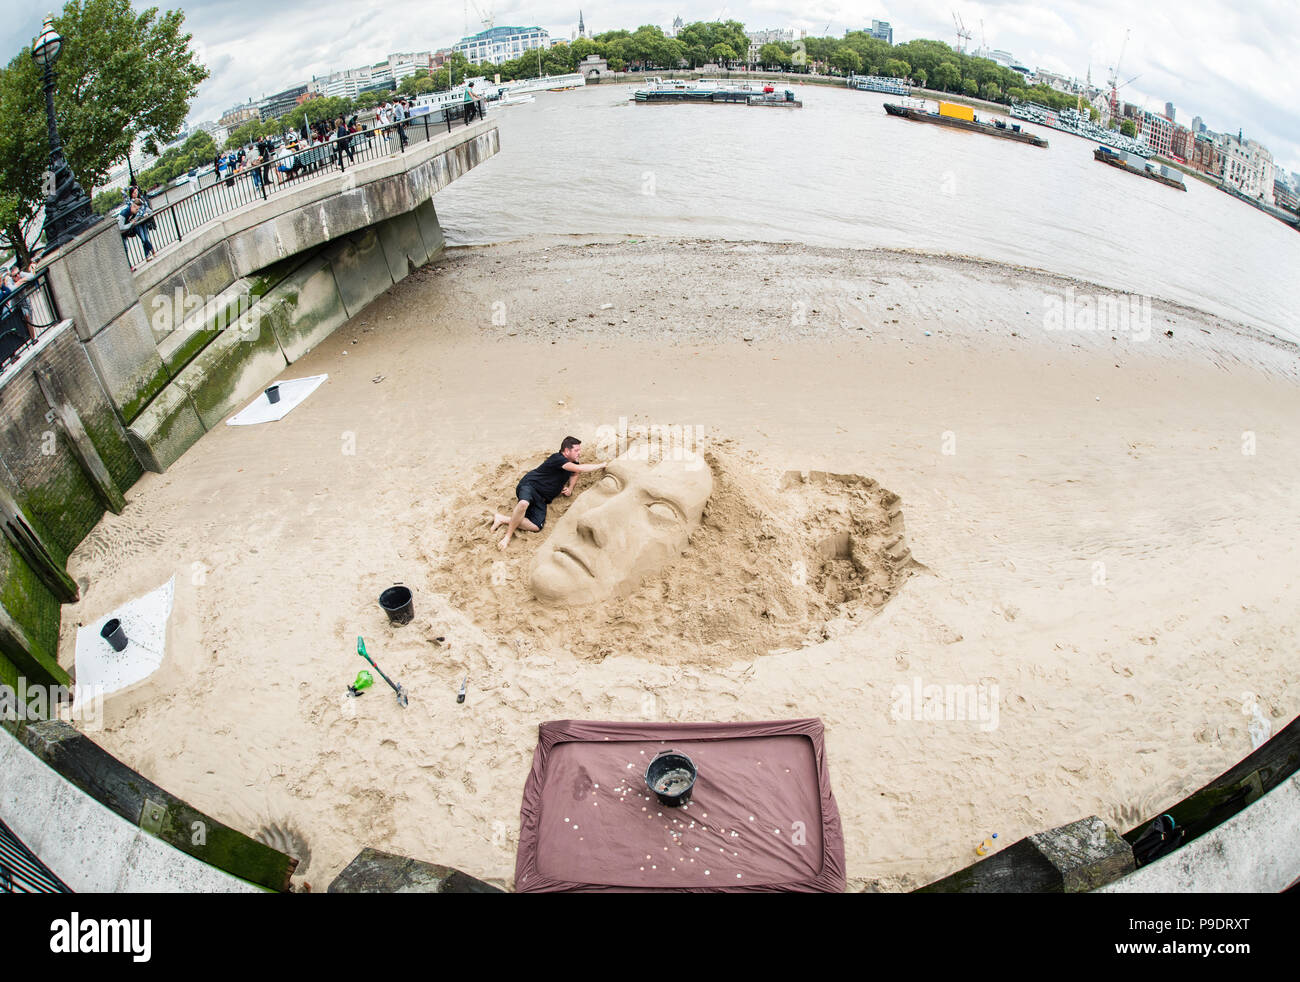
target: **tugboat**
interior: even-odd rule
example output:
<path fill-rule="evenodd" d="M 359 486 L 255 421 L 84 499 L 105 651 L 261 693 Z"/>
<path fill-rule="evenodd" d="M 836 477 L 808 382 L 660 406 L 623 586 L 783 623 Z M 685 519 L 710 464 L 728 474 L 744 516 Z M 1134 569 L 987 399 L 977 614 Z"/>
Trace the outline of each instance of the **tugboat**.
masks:
<path fill-rule="evenodd" d="M 1094 159 L 1109 165 L 1184 191 L 1187 190 L 1179 172 L 1164 165 L 1121 151 L 1117 151 L 1100 145 L 1094 152 Z"/>
<path fill-rule="evenodd" d="M 995 120 L 991 123 L 978 121 L 972 108 L 964 105 L 940 101 L 938 113 L 927 112 L 924 102 L 897 104 L 885 103 L 884 108 L 889 115 L 921 122 L 933 123 L 995 136 L 1039 147 L 1047 147 L 1049 142 L 1036 135 L 1022 130 L 1019 124 L 1008 125 L 1004 120 Z"/>

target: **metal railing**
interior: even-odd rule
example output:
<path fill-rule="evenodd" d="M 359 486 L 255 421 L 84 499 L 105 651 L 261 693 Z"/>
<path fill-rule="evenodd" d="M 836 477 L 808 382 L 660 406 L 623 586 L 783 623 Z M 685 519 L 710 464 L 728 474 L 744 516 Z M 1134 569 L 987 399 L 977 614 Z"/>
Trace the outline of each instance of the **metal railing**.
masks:
<path fill-rule="evenodd" d="M 50 288 L 47 271 L 42 270 L 22 282 L 16 289 L 0 298 L 0 371 L 4 370 L 45 332 L 59 322 L 60 317 L 53 293 Z"/>
<path fill-rule="evenodd" d="M 42 863 L 17 837 L 7 825 L 0 821 L 0 893 L 70 893 L 69 888 Z"/>
<path fill-rule="evenodd" d="M 159 250 L 176 243 L 222 215 L 327 174 L 344 171 L 353 166 L 404 152 L 410 145 L 426 142 L 452 131 L 453 123 L 483 118 L 485 99 L 479 98 L 472 101 L 452 103 L 408 119 L 302 147 L 296 151 L 282 151 L 270 160 L 251 165 L 175 202 L 146 213 L 122 231 L 123 243 L 132 268 L 138 267 Z M 120 206 L 111 215 L 121 214 Z"/>

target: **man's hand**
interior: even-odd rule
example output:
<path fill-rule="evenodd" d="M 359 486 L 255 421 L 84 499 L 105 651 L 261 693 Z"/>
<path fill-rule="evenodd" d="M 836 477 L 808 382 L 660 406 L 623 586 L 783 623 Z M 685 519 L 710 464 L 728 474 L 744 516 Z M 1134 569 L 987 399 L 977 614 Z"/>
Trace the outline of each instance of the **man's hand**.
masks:
<path fill-rule="evenodd" d="M 572 490 L 572 486 L 566 485 L 561 492 L 564 496 L 571 496 Z"/>

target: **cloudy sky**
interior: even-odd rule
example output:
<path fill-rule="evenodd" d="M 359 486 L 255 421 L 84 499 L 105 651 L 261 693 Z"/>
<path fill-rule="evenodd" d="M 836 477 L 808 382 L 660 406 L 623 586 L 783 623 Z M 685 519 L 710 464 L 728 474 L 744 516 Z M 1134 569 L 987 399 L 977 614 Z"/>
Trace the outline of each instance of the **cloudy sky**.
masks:
<path fill-rule="evenodd" d="M 1158 112 L 1171 100 L 1182 124 L 1199 114 L 1211 129 L 1243 132 L 1268 146 L 1279 164 L 1300 171 L 1300 73 L 1294 70 L 1294 52 L 1300 49 L 1300 7 L 1292 0 L 1146 0 L 1058 0 L 1043 6 L 1021 0 L 909 0 L 869 0 L 865 3 L 823 0 L 800 4 L 784 0 L 665 2 L 661 0 L 458 0 L 183 0 L 178 4 L 155 0 L 160 8 L 182 7 L 197 50 L 213 75 L 201 89 L 190 119 L 214 119 L 230 106 L 304 82 L 312 76 L 377 61 L 391 52 L 431 50 L 452 44 L 490 14 L 498 25 L 538 25 L 567 38 L 576 27 L 579 3 L 589 28 L 598 31 L 652 24 L 669 27 L 675 15 L 686 21 L 735 18 L 750 28 L 779 27 L 842 36 L 846 29 L 868 26 L 872 17 L 892 22 L 895 43 L 930 37 L 955 45 L 954 9 L 974 36 L 973 44 L 1008 50 L 1025 65 L 1083 77 L 1090 67 L 1094 83 L 1108 78 L 1128 29 L 1132 31 L 1120 67 L 1120 81 L 1139 76 L 1121 92 L 1126 99 Z M 39 32 L 41 15 L 29 7 L 0 26 L 0 53 L 5 61 Z M 138 10 L 151 4 L 132 0 Z"/>

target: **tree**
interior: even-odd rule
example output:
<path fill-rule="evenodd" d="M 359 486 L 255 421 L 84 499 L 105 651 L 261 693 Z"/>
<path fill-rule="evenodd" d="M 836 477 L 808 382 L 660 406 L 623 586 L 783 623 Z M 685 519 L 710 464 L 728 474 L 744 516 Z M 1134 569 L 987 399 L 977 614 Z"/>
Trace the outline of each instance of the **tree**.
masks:
<path fill-rule="evenodd" d="M 413 97 L 434 90 L 434 81 L 428 74 L 419 73 L 405 78 L 399 84 L 397 91 L 402 95 Z"/>
<path fill-rule="evenodd" d="M 862 57 L 852 48 L 844 44 L 835 50 L 830 57 L 831 66 L 842 72 L 860 72 L 862 67 Z"/>
<path fill-rule="evenodd" d="M 737 56 L 735 51 L 730 45 L 723 43 L 716 43 L 710 49 L 710 55 L 717 64 L 726 66 L 737 60 Z"/>
<path fill-rule="evenodd" d="M 910 67 L 907 62 L 897 59 L 890 58 L 884 63 L 883 74 L 888 77 L 899 78 L 907 78 L 910 72 Z"/>
<path fill-rule="evenodd" d="M 1121 120 L 1120 125 L 1120 130 L 1123 135 L 1129 137 L 1136 137 L 1136 123 L 1131 119 L 1126 118 Z"/>
<path fill-rule="evenodd" d="M 978 96 L 979 90 L 978 84 L 974 78 L 967 78 L 962 84 L 962 90 L 964 94 L 970 97 L 974 97 Z"/>
<path fill-rule="evenodd" d="M 954 91 L 961 83 L 960 70 L 957 65 L 950 61 L 944 61 L 935 68 L 932 78 L 935 88 L 944 91 Z"/>
<path fill-rule="evenodd" d="M 782 68 L 790 64 L 790 57 L 780 44 L 770 42 L 762 45 L 758 53 L 758 63 L 764 67 L 775 68 Z"/>
<path fill-rule="evenodd" d="M 158 184 L 165 183 L 180 175 L 201 166 L 211 163 L 218 152 L 215 142 L 210 134 L 204 131 L 199 131 L 192 134 L 182 145 L 168 148 L 152 166 L 137 176 L 137 183 L 146 190 Z"/>
<path fill-rule="evenodd" d="M 65 155 L 80 184 L 87 190 L 103 184 L 114 163 L 126 157 L 138 139 L 150 153 L 174 138 L 181 128 L 199 85 L 209 74 L 190 48 L 191 35 L 181 30 L 185 14 L 173 10 L 160 15 L 155 7 L 136 15 L 128 0 L 69 0 L 53 24 L 64 39 L 62 54 L 56 66 L 55 108 Z M 0 73 L 0 118 L 5 120 L 0 147 L 0 244 L 15 249 L 24 263 L 27 259 L 27 237 L 44 201 L 43 177 L 49 153 L 42 79 L 27 46 Z"/>

